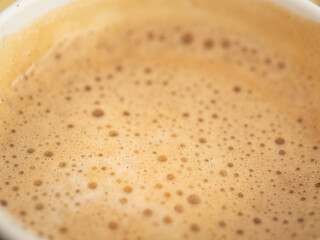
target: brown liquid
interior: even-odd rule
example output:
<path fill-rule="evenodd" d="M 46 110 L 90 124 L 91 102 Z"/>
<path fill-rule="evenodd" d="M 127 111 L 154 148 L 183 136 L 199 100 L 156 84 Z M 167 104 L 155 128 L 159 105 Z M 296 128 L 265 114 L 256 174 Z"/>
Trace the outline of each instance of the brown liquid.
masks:
<path fill-rule="evenodd" d="M 128 19 L 121 19 L 116 24 L 82 30 L 65 38 L 6 90 L 0 109 L 0 150 L 1 154 L 0 183 L 0 201 L 5 208 L 37 233 L 50 239 L 314 239 L 320 236 L 319 194 L 320 190 L 320 133 L 319 129 L 320 113 L 319 100 L 320 86 L 318 64 L 320 60 L 320 26 L 265 3 L 250 2 L 252 10 L 245 9 L 247 0 L 228 5 L 217 1 L 191 3 L 191 8 L 182 3 L 155 2 L 142 4 L 145 10 L 136 18 L 130 5 L 115 4 L 117 8 L 127 13 Z M 101 1 L 95 1 L 90 7 L 79 4 L 75 9 L 83 12 L 102 8 Z M 161 10 L 147 14 L 147 10 L 160 4 L 173 11 L 165 16 Z M 285 28 L 295 30 L 289 40 Z M 21 59 L 18 67 L 27 66 Z M 177 14 L 185 14 L 185 18 L 176 18 Z M 47 48 L 39 43 L 42 52 Z M 8 82 L 12 73 L 7 72 Z"/>

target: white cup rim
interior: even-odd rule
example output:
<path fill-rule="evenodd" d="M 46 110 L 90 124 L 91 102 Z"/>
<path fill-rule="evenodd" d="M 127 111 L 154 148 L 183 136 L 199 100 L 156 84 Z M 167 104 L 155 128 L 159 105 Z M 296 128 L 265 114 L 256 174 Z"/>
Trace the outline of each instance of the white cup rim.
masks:
<path fill-rule="evenodd" d="M 33 20 L 37 16 L 41 16 L 50 10 L 74 0 L 28 0 L 24 1 L 16 1 L 0 12 L 0 42 L 2 37 L 15 32 Z M 41 239 L 32 232 L 24 228 L 21 223 L 14 219 L 6 212 L 4 208 L 0 206 L 0 236 L 6 239 L 12 239 L 16 240 L 20 239 L 29 240 L 37 240 Z M 265 0 L 273 2 L 303 17 L 320 23 L 320 7 L 310 1 L 304 0 Z M 33 15 L 26 11 L 31 9 L 35 10 Z M 37 8 L 33 7 L 37 3 Z M 16 7 L 18 3 L 20 7 Z"/>
<path fill-rule="evenodd" d="M 276 3 L 274 4 L 280 5 L 294 13 L 295 13 L 307 19 L 315 21 L 320 23 L 320 6 L 317 5 L 311 1 L 307 0 L 266 0 L 269 1 Z"/>
<path fill-rule="evenodd" d="M 22 14 L 25 12 L 32 6 L 37 3 L 37 8 L 35 16 L 40 16 L 52 9 L 65 4 L 75 0 L 57 0 L 53 1 L 43 0 L 44 1 L 35 0 L 19 1 L 17 0 L 6 8 L 0 12 L 0 41 L 2 37 L 10 34 L 18 30 L 30 22 L 34 19 L 34 15 L 28 14 Z M 314 3 L 308 0 L 264 0 L 266 1 L 270 1 L 287 9 L 303 17 L 320 23 L 320 7 Z M 19 7 L 16 5 L 19 4 Z"/>

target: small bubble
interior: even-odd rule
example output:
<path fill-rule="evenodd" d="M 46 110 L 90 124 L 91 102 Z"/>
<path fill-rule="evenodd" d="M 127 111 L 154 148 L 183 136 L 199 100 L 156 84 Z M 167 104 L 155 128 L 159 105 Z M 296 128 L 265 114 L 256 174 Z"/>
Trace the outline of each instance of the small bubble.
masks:
<path fill-rule="evenodd" d="M 178 196 L 182 196 L 183 195 L 183 191 L 179 190 L 177 190 L 176 193 Z"/>
<path fill-rule="evenodd" d="M 148 209 L 145 209 L 143 210 L 143 214 L 146 216 L 151 216 L 153 214 L 152 210 L 147 208 Z"/>
<path fill-rule="evenodd" d="M 2 199 L 0 200 L 0 204 L 4 207 L 8 205 L 8 202 L 6 200 Z"/>
<path fill-rule="evenodd" d="M 237 93 L 241 92 L 241 87 L 239 86 L 234 86 L 233 89 L 234 92 Z"/>
<path fill-rule="evenodd" d="M 130 116 L 130 112 L 126 111 L 125 110 L 122 114 L 124 115 L 122 116 Z"/>
<path fill-rule="evenodd" d="M 200 231 L 200 227 L 196 224 L 194 223 L 190 225 L 190 229 L 192 232 L 196 232 Z"/>
<path fill-rule="evenodd" d="M 235 232 L 239 235 L 243 235 L 244 233 L 244 231 L 240 229 L 239 229 Z"/>
<path fill-rule="evenodd" d="M 100 109 L 96 109 L 92 111 L 92 116 L 99 118 L 103 116 L 104 116 L 104 111 Z"/>
<path fill-rule="evenodd" d="M 181 115 L 185 118 L 186 118 L 190 116 L 189 113 L 185 112 Z"/>
<path fill-rule="evenodd" d="M 68 164 L 65 162 L 60 162 L 59 165 L 59 167 L 63 168 L 64 167 Z"/>
<path fill-rule="evenodd" d="M 152 40 L 154 38 L 154 34 L 152 32 L 148 32 L 147 34 L 147 38 L 150 40 Z"/>
<path fill-rule="evenodd" d="M 88 188 L 92 189 L 96 189 L 97 187 L 97 183 L 93 182 L 89 182 L 91 183 L 88 183 Z"/>
<path fill-rule="evenodd" d="M 173 174 L 169 174 L 166 176 L 167 180 L 174 180 L 175 179 L 175 175 Z"/>
<path fill-rule="evenodd" d="M 183 44 L 187 45 L 192 43 L 193 41 L 193 37 L 191 33 L 185 33 L 181 36 L 181 40 Z"/>
<path fill-rule="evenodd" d="M 35 209 L 37 210 L 41 210 L 45 207 L 44 206 L 42 203 L 38 203 L 35 205 Z"/>
<path fill-rule="evenodd" d="M 283 150 L 281 150 L 277 153 L 279 153 L 279 155 L 285 155 L 287 153 Z"/>
<path fill-rule="evenodd" d="M 145 68 L 144 72 L 147 74 L 149 74 L 153 71 L 151 69 L 147 67 L 148 68 Z"/>
<path fill-rule="evenodd" d="M 111 230 L 116 230 L 118 227 L 118 223 L 111 221 L 111 223 L 110 221 L 108 225 Z"/>
<path fill-rule="evenodd" d="M 164 195 L 164 197 L 168 198 L 172 196 L 171 195 L 169 192 L 165 192 Z"/>
<path fill-rule="evenodd" d="M 187 199 L 187 200 L 190 204 L 195 205 L 199 204 L 201 201 L 200 197 L 194 194 L 190 195 L 189 195 Z"/>
<path fill-rule="evenodd" d="M 265 57 L 264 62 L 266 65 L 270 65 L 271 63 L 271 62 L 270 58 L 266 58 Z"/>
<path fill-rule="evenodd" d="M 223 221 L 221 221 L 218 223 L 221 228 L 222 226 L 222 228 L 226 226 L 226 223 Z"/>
<path fill-rule="evenodd" d="M 124 68 L 120 65 L 119 65 L 117 66 L 116 67 L 116 71 L 121 72 L 123 69 Z"/>
<path fill-rule="evenodd" d="M 205 49 L 210 49 L 214 46 L 214 42 L 210 39 L 206 39 L 205 41 L 204 39 L 203 45 Z"/>
<path fill-rule="evenodd" d="M 23 210 L 21 211 L 20 212 L 21 217 L 22 216 L 26 216 L 27 214 L 27 212 Z"/>
<path fill-rule="evenodd" d="M 114 137 L 118 136 L 118 132 L 114 130 L 110 130 L 112 131 L 109 131 L 109 135 L 110 137 Z"/>
<path fill-rule="evenodd" d="M 283 70 L 285 67 L 285 63 L 283 62 L 278 62 L 277 66 L 279 70 Z"/>
<path fill-rule="evenodd" d="M 257 218 L 254 218 L 253 221 L 255 224 L 261 224 L 261 219 Z"/>
<path fill-rule="evenodd" d="M 164 223 L 169 224 L 172 222 L 172 218 L 169 216 L 164 216 L 163 221 Z"/>
<path fill-rule="evenodd" d="M 167 156 L 163 155 L 159 155 L 161 156 L 158 156 L 158 161 L 161 162 L 166 162 L 167 160 Z"/>
<path fill-rule="evenodd" d="M 201 137 L 200 139 L 199 137 L 199 142 L 202 143 L 206 143 L 207 142 L 206 138 Z"/>
<path fill-rule="evenodd" d="M 228 172 L 224 169 L 222 170 L 220 170 L 219 173 L 220 176 L 224 177 L 228 176 Z"/>
<path fill-rule="evenodd" d="M 285 140 L 283 138 L 279 137 L 275 139 L 275 143 L 279 145 L 283 145 L 285 142 Z"/>
<path fill-rule="evenodd" d="M 87 85 L 84 87 L 84 90 L 88 92 L 91 91 L 92 87 L 91 89 L 91 86 Z"/>
<path fill-rule="evenodd" d="M 122 205 L 123 204 L 127 203 L 128 200 L 125 198 L 120 198 L 119 201 Z"/>
<path fill-rule="evenodd" d="M 241 193 L 239 193 L 236 195 L 240 198 L 243 198 L 245 196 Z"/>
<path fill-rule="evenodd" d="M 298 118 L 297 121 L 297 122 L 301 124 L 303 121 L 303 119 L 302 118 Z"/>
<path fill-rule="evenodd" d="M 62 59 L 61 58 L 61 54 L 60 53 L 56 53 L 55 55 L 55 59 L 58 60 Z"/>
<path fill-rule="evenodd" d="M 128 186 L 125 186 L 123 189 L 124 192 L 127 193 L 131 193 L 133 191 L 132 187 Z"/>
<path fill-rule="evenodd" d="M 223 39 L 221 42 L 221 46 L 226 49 L 230 47 L 230 41 L 227 39 Z"/>
<path fill-rule="evenodd" d="M 187 162 L 189 160 L 187 158 L 183 157 L 181 159 L 182 162 Z"/>
<path fill-rule="evenodd" d="M 35 149 L 31 148 L 28 148 L 27 151 L 27 153 L 31 153 L 29 154 L 34 153 Z"/>
<path fill-rule="evenodd" d="M 68 231 L 66 227 L 60 227 L 59 229 L 60 233 L 64 233 L 63 234 L 67 232 Z"/>
<path fill-rule="evenodd" d="M 304 222 L 304 219 L 303 218 L 299 218 L 296 220 L 300 223 Z"/>
<path fill-rule="evenodd" d="M 45 157 L 52 157 L 53 156 L 53 152 L 51 151 L 45 151 L 44 154 Z"/>
<path fill-rule="evenodd" d="M 174 210 L 179 213 L 182 213 L 184 210 L 183 206 L 181 204 L 177 204 L 176 206 L 175 204 Z"/>
<path fill-rule="evenodd" d="M 315 186 L 316 188 L 320 188 L 320 182 L 319 182 L 315 184 Z"/>
<path fill-rule="evenodd" d="M 41 186 L 42 185 L 42 181 L 40 180 L 35 180 L 34 183 L 35 186 Z"/>

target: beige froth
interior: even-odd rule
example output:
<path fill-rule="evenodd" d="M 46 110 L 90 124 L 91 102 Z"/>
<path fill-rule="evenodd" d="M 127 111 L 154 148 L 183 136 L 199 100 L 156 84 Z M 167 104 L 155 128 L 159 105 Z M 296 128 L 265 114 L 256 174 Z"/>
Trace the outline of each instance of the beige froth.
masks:
<path fill-rule="evenodd" d="M 15 216 L 38 233 L 50 239 L 239 239 L 315 239 L 320 236 L 319 195 L 320 184 L 319 173 L 320 72 L 317 64 L 320 60 L 320 25 L 303 19 L 267 3 L 254 1 L 167 1 L 78 1 L 52 12 L 13 36 L 9 36 L 0 43 L 1 84 L 0 127 L 1 166 L 0 171 L 0 202 Z"/>

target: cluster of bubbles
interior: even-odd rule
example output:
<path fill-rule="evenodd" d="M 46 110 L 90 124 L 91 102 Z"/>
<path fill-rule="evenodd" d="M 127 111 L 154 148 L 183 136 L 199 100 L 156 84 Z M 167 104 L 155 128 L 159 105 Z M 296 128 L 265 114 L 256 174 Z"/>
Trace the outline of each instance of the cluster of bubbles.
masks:
<path fill-rule="evenodd" d="M 151 24 L 149 25 L 103 29 L 77 35 L 67 44 L 60 44 L 16 85 L 12 88 L 8 102 L 12 108 L 1 112 L 0 136 L 1 167 L 0 172 L 0 203 L 26 225 L 48 239 L 105 239 L 171 239 L 174 234 L 179 239 L 290 239 L 311 239 L 319 236 L 319 203 L 320 181 L 319 154 L 320 138 L 311 134 L 316 130 L 311 114 L 298 112 L 292 116 L 283 110 L 281 101 L 276 102 L 268 93 L 277 85 L 280 89 L 285 80 L 295 75 L 293 67 L 288 65 L 285 57 L 280 57 L 256 41 L 195 26 L 174 26 Z M 259 83 L 265 84 L 266 89 L 259 88 Z M 310 104 L 301 100 L 300 104 Z"/>

